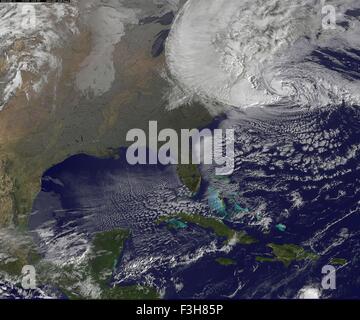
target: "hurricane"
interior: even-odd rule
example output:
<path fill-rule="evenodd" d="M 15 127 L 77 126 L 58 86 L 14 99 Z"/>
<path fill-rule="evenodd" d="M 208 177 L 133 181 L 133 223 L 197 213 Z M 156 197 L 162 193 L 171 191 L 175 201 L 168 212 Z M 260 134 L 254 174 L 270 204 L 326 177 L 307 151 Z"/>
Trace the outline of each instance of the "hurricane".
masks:
<path fill-rule="evenodd" d="M 345 103 L 355 105 L 360 103 L 359 76 L 360 40 L 358 36 L 360 31 L 358 2 L 353 0 L 340 1 L 298 0 L 294 1 L 266 0 L 188 0 L 175 20 L 166 45 L 166 55 L 168 68 L 177 85 L 184 94 L 209 102 L 238 107 L 273 105 L 309 107 L 321 107 Z"/>
<path fill-rule="evenodd" d="M 359 299 L 360 271 L 360 0 L 353 0 L 74 0 L 69 3 L 0 4 L 0 181 L 0 299 L 74 299 L 78 300 L 111 299 L 228 300 L 263 299 Z M 178 144 L 175 154 L 203 159 L 191 163 L 169 164 L 153 161 L 147 156 L 166 145 Z M 134 129 L 140 145 L 148 146 L 144 164 L 128 161 L 129 142 L 125 137 Z M 208 160 L 215 154 L 227 161 L 229 171 L 221 170 L 222 165 Z M 337 290 L 327 284 L 329 269 Z M 191 149 L 185 134 L 192 132 Z M 37 272 L 24 275 L 30 265 Z M 161 141 L 161 135 L 170 132 L 168 138 Z M 204 139 L 196 139 L 198 130 Z"/>

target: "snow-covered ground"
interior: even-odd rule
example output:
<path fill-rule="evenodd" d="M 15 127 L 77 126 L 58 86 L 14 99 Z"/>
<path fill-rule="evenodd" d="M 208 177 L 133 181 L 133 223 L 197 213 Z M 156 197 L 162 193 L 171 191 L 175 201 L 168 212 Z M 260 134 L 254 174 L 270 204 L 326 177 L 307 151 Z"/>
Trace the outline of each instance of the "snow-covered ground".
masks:
<path fill-rule="evenodd" d="M 73 4 L 9 4 L 11 3 L 0 5 L 0 51 L 2 59 L 2 63 L 0 85 L 0 110 L 4 108 L 11 97 L 21 88 L 25 93 L 28 99 L 34 94 L 39 93 L 46 82 L 50 73 L 54 71 L 61 72 L 61 58 L 54 54 L 54 49 L 62 46 L 68 37 L 77 33 L 78 29 L 76 25 L 76 21 L 78 17 L 78 11 L 76 6 L 76 2 Z M 25 85 L 23 79 L 23 72 L 28 72 L 32 75 L 30 85 Z"/>

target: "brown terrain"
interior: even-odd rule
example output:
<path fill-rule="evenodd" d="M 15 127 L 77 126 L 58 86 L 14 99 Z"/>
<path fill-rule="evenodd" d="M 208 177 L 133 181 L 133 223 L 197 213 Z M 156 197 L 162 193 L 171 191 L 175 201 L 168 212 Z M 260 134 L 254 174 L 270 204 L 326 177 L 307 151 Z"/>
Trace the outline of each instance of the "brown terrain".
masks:
<path fill-rule="evenodd" d="M 116 79 L 108 92 L 99 97 L 85 96 L 76 89 L 75 80 L 81 64 L 91 50 L 92 36 L 90 32 L 85 30 L 69 42 L 67 46 L 60 49 L 55 54 L 62 58 L 63 67 L 60 79 L 54 74 L 49 78 L 47 85 L 39 95 L 34 94 L 28 102 L 23 89 L 33 81 L 34 74 L 22 74 L 24 84 L 0 114 L 0 226 L 15 225 L 26 228 L 28 214 L 31 212 L 32 203 L 40 188 L 41 178 L 45 170 L 74 154 L 85 153 L 102 157 L 111 156 L 118 147 L 125 145 L 126 132 L 132 128 L 147 128 L 149 120 L 158 120 L 160 127 L 168 127 L 176 129 L 198 127 L 206 124 L 212 119 L 203 107 L 197 105 L 184 107 L 173 111 L 166 111 L 166 102 L 163 98 L 169 84 L 159 75 L 165 66 L 163 55 L 157 58 L 151 57 L 151 48 L 156 34 L 165 28 L 157 23 L 146 25 L 131 25 L 127 27 L 126 34 L 116 46 L 113 57 L 116 74 Z M 7 69 L 6 61 L 0 57 L 0 73 Z M 22 42 L 14 43 L 14 50 L 22 50 Z"/>

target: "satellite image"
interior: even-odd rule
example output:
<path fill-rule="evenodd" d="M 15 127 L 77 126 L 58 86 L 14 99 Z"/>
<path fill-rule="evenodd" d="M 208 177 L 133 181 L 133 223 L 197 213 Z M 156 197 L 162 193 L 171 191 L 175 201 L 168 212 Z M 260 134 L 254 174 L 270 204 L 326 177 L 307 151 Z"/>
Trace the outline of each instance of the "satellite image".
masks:
<path fill-rule="evenodd" d="M 121 300 L 151 300 L 360 299 L 360 4 L 359 0 L 72 0 L 43 3 L 0 2 L 0 299 Z"/>

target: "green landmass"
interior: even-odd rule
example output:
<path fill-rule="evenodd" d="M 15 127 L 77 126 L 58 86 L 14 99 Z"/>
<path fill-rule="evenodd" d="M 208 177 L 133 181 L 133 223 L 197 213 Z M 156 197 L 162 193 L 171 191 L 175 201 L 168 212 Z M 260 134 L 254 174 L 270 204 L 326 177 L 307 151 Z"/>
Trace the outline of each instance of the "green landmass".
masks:
<path fill-rule="evenodd" d="M 237 231 L 237 241 L 241 244 L 245 244 L 250 245 L 256 243 L 258 243 L 258 240 L 249 235 L 244 231 Z"/>
<path fill-rule="evenodd" d="M 206 229 L 211 229 L 216 235 L 220 237 L 224 237 L 228 240 L 230 240 L 235 237 L 236 233 L 236 231 L 232 229 L 227 226 L 221 221 L 215 218 L 211 217 L 206 217 L 201 215 L 195 214 L 197 215 L 192 215 L 184 213 L 179 213 L 177 216 L 186 222 L 195 224 Z"/>
<path fill-rule="evenodd" d="M 117 286 L 104 290 L 102 295 L 102 299 L 111 300 L 155 300 L 160 298 L 158 293 L 155 288 L 139 286 L 128 286 L 124 287 Z"/>
<path fill-rule="evenodd" d="M 332 258 L 329 263 L 331 264 L 329 265 L 338 265 L 342 266 L 346 264 L 347 264 L 347 260 L 346 259 L 338 258 Z"/>
<path fill-rule="evenodd" d="M 219 258 L 215 260 L 217 261 L 216 262 L 220 264 L 220 265 L 227 266 L 234 265 L 237 263 L 233 260 L 228 258 Z"/>
<path fill-rule="evenodd" d="M 21 274 L 22 268 L 27 265 L 35 265 L 41 260 L 41 256 L 38 253 L 31 239 L 24 237 L 19 233 L 12 234 L 13 239 L 6 245 L 0 241 L 0 247 L 2 247 L 0 261 L 0 273 L 4 274 L 4 273 L 12 277 L 20 278 Z M 18 242 L 14 239 L 18 239 L 15 237 L 19 237 Z M 3 236 L 6 237 L 6 235 Z"/>
<path fill-rule="evenodd" d="M 28 100 L 25 90 L 33 79 L 30 74 L 24 80 L 23 86 L 12 98 L 8 106 L 1 111 L 0 122 L 0 164 L 0 206 L 0 226 L 16 225 L 26 231 L 33 201 L 40 190 L 41 177 L 46 170 L 72 156 L 78 154 L 85 154 L 100 157 L 108 157 L 114 155 L 114 150 L 129 146 L 125 136 L 130 129 L 139 128 L 147 132 L 150 120 L 158 120 L 158 129 L 171 128 L 179 133 L 183 129 L 201 128 L 211 123 L 213 118 L 203 105 L 195 103 L 168 112 L 166 100 L 161 98 L 169 84 L 157 71 L 166 64 L 163 56 L 155 59 L 147 53 L 151 50 L 151 40 L 162 28 L 157 23 L 129 28 L 114 52 L 113 59 L 117 77 L 127 81 L 114 81 L 112 88 L 104 95 L 93 95 L 81 94 L 76 85 L 76 75 L 82 64 L 91 52 L 91 30 L 84 30 L 57 52 L 63 62 L 61 75 L 49 78 L 42 92 Z M 196 168 L 179 169 L 184 180 L 191 190 L 196 190 L 195 182 Z M 49 94 L 56 87 L 57 95 Z"/>
<path fill-rule="evenodd" d="M 159 299 L 160 297 L 155 288 L 137 285 L 129 286 L 110 286 L 111 277 L 116 266 L 118 259 L 129 236 L 129 231 L 120 229 L 96 234 L 92 244 L 92 250 L 89 259 L 78 265 L 68 265 L 64 267 L 55 266 L 50 263 L 45 263 L 40 266 L 40 276 L 39 278 L 41 283 L 53 285 L 58 288 L 70 299 L 76 300 L 91 299 L 127 299 L 134 300 Z"/>
<path fill-rule="evenodd" d="M 177 173 L 182 183 L 194 194 L 196 194 L 200 187 L 202 178 L 199 169 L 197 165 L 193 164 L 189 164 L 187 165 L 183 164 L 179 164 L 177 167 Z"/>
<path fill-rule="evenodd" d="M 31 252 L 27 253 L 23 252 L 14 252 L 10 258 L 9 256 L 9 259 L 5 261 L 0 261 L 0 273 L 5 273 L 11 276 L 19 277 L 21 274 L 22 268 L 27 265 L 32 265 L 36 264 L 35 258 L 31 256 L 37 257 L 37 253 L 35 252 Z"/>
<path fill-rule="evenodd" d="M 310 260 L 315 260 L 319 257 L 315 254 L 307 251 L 305 251 L 305 249 L 300 246 L 292 244 L 279 244 L 272 243 L 270 244 L 266 245 L 272 249 L 272 252 L 275 257 L 273 261 L 278 261 L 282 262 L 287 268 L 293 261 Z"/>
<path fill-rule="evenodd" d="M 99 284 L 103 285 L 107 285 L 107 282 L 113 271 L 116 266 L 117 261 L 123 249 L 124 244 L 126 240 L 129 236 L 129 230 L 112 230 L 114 231 L 105 232 L 96 234 L 95 238 L 93 242 L 93 248 L 92 257 L 89 262 L 89 266 L 92 276 Z"/>
<path fill-rule="evenodd" d="M 203 228 L 207 229 L 211 229 L 217 236 L 226 238 L 226 241 L 229 242 L 234 239 L 237 242 L 241 244 L 245 244 L 249 245 L 257 242 L 257 240 L 248 235 L 245 231 L 238 231 L 234 230 L 226 225 L 220 220 L 216 218 L 212 217 L 206 217 L 201 215 L 195 214 L 194 215 L 183 213 L 179 213 L 171 216 L 163 216 L 158 219 L 157 223 L 167 222 L 175 217 L 182 220 L 183 222 L 195 224 Z"/>
<path fill-rule="evenodd" d="M 273 262 L 277 260 L 274 258 L 265 257 L 257 256 L 255 259 L 256 261 L 261 262 Z"/>

